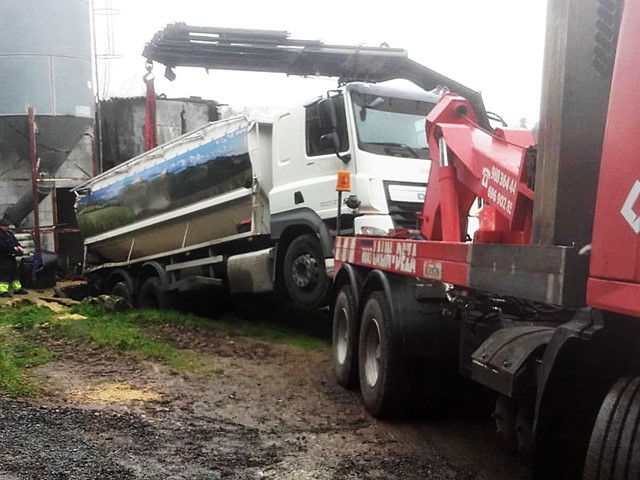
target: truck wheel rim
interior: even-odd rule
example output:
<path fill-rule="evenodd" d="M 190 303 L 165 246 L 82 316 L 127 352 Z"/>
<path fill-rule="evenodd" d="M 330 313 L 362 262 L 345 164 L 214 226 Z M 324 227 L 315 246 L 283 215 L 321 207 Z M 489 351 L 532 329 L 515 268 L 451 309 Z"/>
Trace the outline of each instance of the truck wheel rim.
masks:
<path fill-rule="evenodd" d="M 318 273 L 318 267 L 316 259 L 311 255 L 307 253 L 296 258 L 293 263 L 292 268 L 292 277 L 296 285 L 301 288 L 308 288 L 312 287 L 317 283 Z"/>
<path fill-rule="evenodd" d="M 366 382 L 369 387 L 374 387 L 378 382 L 380 371 L 380 367 L 381 347 L 379 326 L 378 321 L 374 318 L 372 318 L 368 326 L 366 335 L 365 360 L 364 370 Z"/>
<path fill-rule="evenodd" d="M 345 363 L 347 354 L 348 342 L 347 312 L 345 308 L 340 308 L 338 315 L 337 322 L 337 336 L 336 347 L 337 359 L 340 365 Z"/>

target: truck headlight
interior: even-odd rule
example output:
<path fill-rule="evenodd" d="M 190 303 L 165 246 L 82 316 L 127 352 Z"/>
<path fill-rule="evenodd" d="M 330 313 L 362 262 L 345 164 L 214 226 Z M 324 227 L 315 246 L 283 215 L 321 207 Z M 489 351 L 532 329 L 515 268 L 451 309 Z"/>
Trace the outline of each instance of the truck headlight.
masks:
<path fill-rule="evenodd" d="M 362 227 L 361 228 L 361 235 L 365 236 L 386 237 L 388 236 L 388 232 L 385 231 L 380 228 L 376 227 L 368 226 L 364 226 Z"/>

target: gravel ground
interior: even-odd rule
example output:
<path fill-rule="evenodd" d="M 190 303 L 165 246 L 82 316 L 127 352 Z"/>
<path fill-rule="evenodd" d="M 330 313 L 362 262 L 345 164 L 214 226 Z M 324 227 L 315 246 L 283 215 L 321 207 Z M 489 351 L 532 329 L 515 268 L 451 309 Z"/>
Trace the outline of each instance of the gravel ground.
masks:
<path fill-rule="evenodd" d="M 33 370 L 47 394 L 25 402 L 0 397 L 0 480 L 36 479 L 281 479 L 286 480 L 381 479 L 522 480 L 530 476 L 523 462 L 500 451 L 489 422 L 456 418 L 381 422 L 367 416 L 356 393 L 338 388 L 331 371 L 329 347 L 310 352 L 289 346 L 268 344 L 238 336 L 228 337 L 210 329 L 165 325 L 152 333 L 182 348 L 194 349 L 215 359 L 215 373 L 207 376 L 177 372 L 161 364 L 96 348 L 92 345 L 42 336 L 38 340 L 56 354 L 53 362 Z M 262 318 L 266 312 L 289 321 L 302 321 L 303 314 L 258 301 L 251 307 L 236 308 L 230 315 L 245 318 Z M 321 315 L 314 319 L 318 335 L 328 336 L 328 319 Z"/>

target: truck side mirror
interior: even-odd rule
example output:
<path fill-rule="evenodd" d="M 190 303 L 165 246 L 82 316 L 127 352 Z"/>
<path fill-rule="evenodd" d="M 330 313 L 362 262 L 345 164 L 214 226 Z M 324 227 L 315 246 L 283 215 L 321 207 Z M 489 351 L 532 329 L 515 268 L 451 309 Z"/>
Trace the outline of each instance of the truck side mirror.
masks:
<path fill-rule="evenodd" d="M 322 100 L 318 102 L 318 109 L 319 127 L 322 134 L 336 132 L 337 128 L 337 115 L 334 103 L 328 98 Z"/>
<path fill-rule="evenodd" d="M 320 137 L 320 144 L 322 151 L 339 151 L 340 147 L 340 142 L 338 134 L 335 131 L 330 133 L 325 134 Z"/>
<path fill-rule="evenodd" d="M 334 151 L 337 157 L 345 163 L 349 162 L 351 158 L 350 154 L 341 155 L 339 152 L 340 148 L 340 141 L 339 136 L 337 132 L 333 131 L 333 132 L 322 135 L 320 139 L 320 146 L 323 151 Z"/>

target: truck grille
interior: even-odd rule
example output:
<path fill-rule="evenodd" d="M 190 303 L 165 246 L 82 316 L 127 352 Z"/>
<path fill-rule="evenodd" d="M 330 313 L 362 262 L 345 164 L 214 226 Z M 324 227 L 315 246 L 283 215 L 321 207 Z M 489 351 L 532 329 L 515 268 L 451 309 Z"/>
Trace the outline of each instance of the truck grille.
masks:
<path fill-rule="evenodd" d="M 417 216 L 422 210 L 422 205 L 411 202 L 399 202 L 389 201 L 389 213 L 394 223 L 394 227 L 399 228 L 417 229 L 419 226 Z"/>
<path fill-rule="evenodd" d="M 422 211 L 426 185 L 422 183 L 394 182 L 384 182 L 387 202 L 389 213 L 393 221 L 395 228 L 401 228 L 416 229 L 419 227 L 417 215 Z"/>

